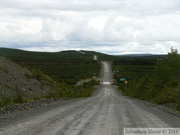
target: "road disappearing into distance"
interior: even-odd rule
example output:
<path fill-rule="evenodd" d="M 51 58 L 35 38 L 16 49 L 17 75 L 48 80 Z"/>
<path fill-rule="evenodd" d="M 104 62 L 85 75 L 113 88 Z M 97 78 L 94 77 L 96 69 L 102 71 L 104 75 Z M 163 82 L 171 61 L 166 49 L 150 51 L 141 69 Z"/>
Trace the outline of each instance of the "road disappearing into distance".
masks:
<path fill-rule="evenodd" d="M 97 90 L 92 97 L 80 99 L 68 104 L 60 106 L 44 112 L 40 114 L 34 115 L 26 119 L 20 121 L 15 124 L 10 124 L 0 129 L 0 135 L 123 135 L 123 131 L 125 127 L 128 128 L 159 128 L 176 127 L 180 127 L 180 118 L 167 113 L 155 107 L 138 100 L 132 99 L 121 95 L 118 91 L 116 86 L 112 85 L 113 80 L 112 76 L 111 65 L 109 62 L 102 62 L 101 83 Z"/>

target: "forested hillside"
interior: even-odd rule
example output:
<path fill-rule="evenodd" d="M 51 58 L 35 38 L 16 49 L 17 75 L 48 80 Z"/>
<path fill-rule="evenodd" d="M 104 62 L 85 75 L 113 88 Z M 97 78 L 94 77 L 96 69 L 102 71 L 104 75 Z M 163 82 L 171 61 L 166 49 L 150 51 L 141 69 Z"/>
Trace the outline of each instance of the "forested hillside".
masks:
<path fill-rule="evenodd" d="M 18 63 L 23 66 L 32 70 L 40 71 L 52 78 L 55 81 L 59 83 L 66 83 L 69 85 L 75 85 L 79 80 L 83 79 L 90 78 L 94 75 L 98 77 L 100 72 L 101 66 L 102 65 L 98 62 L 104 57 L 110 57 L 107 55 L 95 52 L 87 51 L 72 51 L 74 50 L 68 51 L 56 52 L 52 53 L 48 52 L 32 52 L 20 50 L 3 48 L 0 48 L 0 56 L 3 56 L 13 61 Z M 94 55 L 98 56 L 98 61 L 94 60 Z"/>
<path fill-rule="evenodd" d="M 108 57 L 107 55 L 94 52 L 84 51 L 66 51 L 54 53 L 40 52 L 31 52 L 13 49 L 4 48 L 0 48 L 0 107 L 18 103 L 28 102 L 32 100 L 35 100 L 43 98 L 72 98 L 85 97 L 90 96 L 95 89 L 91 87 L 98 84 L 97 79 L 93 81 L 92 77 L 97 78 L 99 77 L 101 66 L 99 59 L 102 56 Z M 77 82 L 88 78 L 90 81 L 77 86 Z M 94 60 L 94 55 L 98 55 L 98 60 Z"/>

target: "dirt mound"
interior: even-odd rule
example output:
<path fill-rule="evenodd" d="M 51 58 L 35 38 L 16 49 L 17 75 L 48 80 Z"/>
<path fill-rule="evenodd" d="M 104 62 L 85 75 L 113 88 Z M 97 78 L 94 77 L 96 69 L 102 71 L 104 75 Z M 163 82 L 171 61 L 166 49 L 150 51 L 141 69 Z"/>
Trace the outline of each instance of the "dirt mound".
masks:
<path fill-rule="evenodd" d="M 10 61 L 3 57 L 0 57 L 0 102 L 2 102 L 3 98 L 7 97 L 12 98 L 12 95 L 16 94 L 20 94 L 17 96 L 25 96 L 22 98 L 26 98 L 24 99 L 29 100 L 36 97 L 36 98 L 47 94 L 51 88 L 50 84 L 49 86 L 46 80 L 41 80 L 36 78 L 34 74 L 28 70 L 15 63 Z"/>

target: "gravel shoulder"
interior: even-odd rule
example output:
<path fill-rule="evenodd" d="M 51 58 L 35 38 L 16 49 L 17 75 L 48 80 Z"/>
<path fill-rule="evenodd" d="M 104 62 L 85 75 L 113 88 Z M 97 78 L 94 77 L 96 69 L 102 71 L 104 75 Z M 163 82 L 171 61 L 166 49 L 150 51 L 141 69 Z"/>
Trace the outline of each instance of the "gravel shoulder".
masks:
<path fill-rule="evenodd" d="M 83 99 L 69 99 L 63 98 L 61 99 L 43 99 L 26 103 L 22 104 L 13 105 L 13 106 L 4 107 L 0 109 L 0 127 L 3 127 L 12 124 L 18 123 L 23 120 L 25 120 L 32 117 L 36 115 L 39 115 L 54 108 L 69 104 L 73 102 L 75 102 Z"/>
<path fill-rule="evenodd" d="M 52 99 L 47 98 L 49 99 L 42 99 L 34 101 L 28 102 L 29 103 L 18 104 L 6 107 L 0 108 L 0 128 L 2 128 L 11 124 L 14 125 L 15 123 L 19 123 L 27 119 L 32 119 L 30 118 L 37 115 L 41 115 L 41 114 L 46 112 L 55 108 L 62 107 L 66 105 L 68 105 L 75 102 L 82 101 L 88 98 L 66 98 L 56 99 L 50 98 Z M 94 86 L 95 90 L 96 89 L 90 98 L 93 97 L 97 96 L 100 90 L 100 86 Z"/>

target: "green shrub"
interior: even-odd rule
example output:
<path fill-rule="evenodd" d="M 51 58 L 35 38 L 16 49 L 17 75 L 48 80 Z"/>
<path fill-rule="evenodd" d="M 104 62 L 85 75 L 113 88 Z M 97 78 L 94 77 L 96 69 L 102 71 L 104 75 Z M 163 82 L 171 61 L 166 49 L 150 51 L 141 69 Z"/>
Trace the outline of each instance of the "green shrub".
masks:
<path fill-rule="evenodd" d="M 122 91 L 127 95 L 132 97 L 150 101 L 159 104 L 170 104 L 175 105 L 177 110 L 180 110 L 180 56 L 177 52 L 177 50 L 172 49 L 170 53 L 168 53 L 167 57 L 163 59 L 159 59 L 156 64 L 154 70 L 154 74 L 145 77 L 141 76 L 140 75 L 141 71 L 139 71 L 134 67 L 139 67 L 139 70 L 141 66 L 136 65 L 130 66 L 128 66 L 132 64 L 128 62 L 127 68 L 124 70 L 130 77 L 127 78 L 131 78 L 128 84 L 128 87 L 121 86 L 121 83 L 120 86 L 125 89 Z M 143 73 L 142 75 L 146 74 L 142 72 Z"/>
<path fill-rule="evenodd" d="M 6 92 L 2 86 L 0 89 L 0 107 L 6 106 L 7 105 L 12 104 L 13 100 L 12 94 L 11 96 L 7 90 Z"/>
<path fill-rule="evenodd" d="M 180 102 L 178 102 L 178 104 L 176 106 L 176 110 L 179 111 L 180 111 Z"/>
<path fill-rule="evenodd" d="M 63 97 L 74 98 L 89 97 L 94 92 L 94 88 L 91 86 L 97 85 L 98 83 L 98 82 L 93 80 L 93 81 L 83 83 L 83 85 L 77 86 L 70 86 L 65 83 L 55 84 L 53 88 L 46 97 L 49 98 L 59 98 Z"/>
<path fill-rule="evenodd" d="M 154 97 L 154 102 L 158 104 L 174 103 L 176 102 L 176 98 L 175 100 L 176 94 L 173 90 L 173 88 L 167 87 L 168 86 L 164 87 L 165 88 L 158 93 L 157 94 L 155 98 Z"/>
<path fill-rule="evenodd" d="M 22 87 L 18 85 L 16 85 L 14 89 L 14 98 L 13 96 L 14 103 L 20 103 L 24 102 L 24 99 L 25 95 L 24 91 Z"/>

